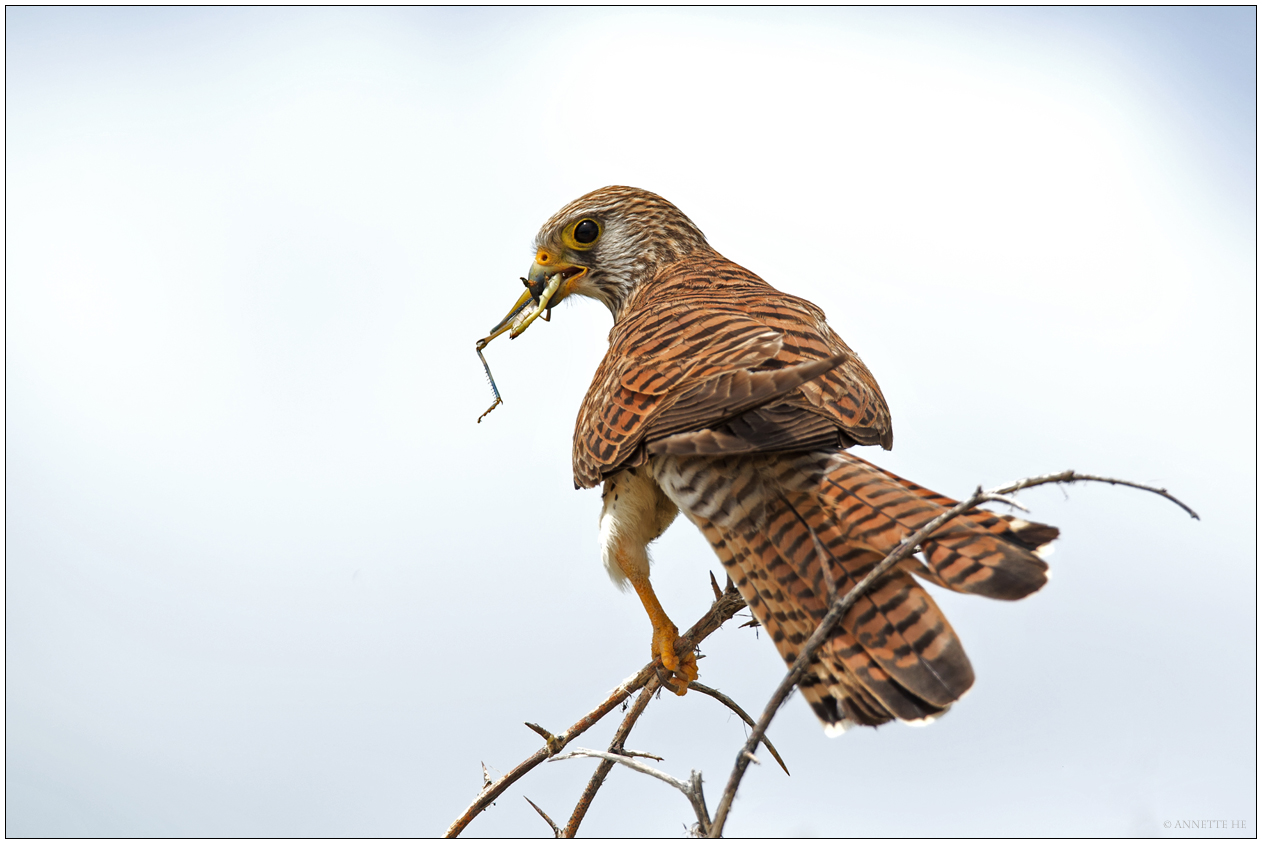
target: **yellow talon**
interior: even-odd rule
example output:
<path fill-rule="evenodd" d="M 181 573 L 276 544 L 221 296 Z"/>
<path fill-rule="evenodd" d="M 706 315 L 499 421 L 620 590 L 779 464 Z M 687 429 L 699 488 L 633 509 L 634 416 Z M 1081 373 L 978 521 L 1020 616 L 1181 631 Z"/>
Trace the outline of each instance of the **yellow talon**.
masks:
<path fill-rule="evenodd" d="M 623 549 L 615 549 L 615 558 L 617 565 L 625 574 L 638 595 L 649 617 L 653 630 L 651 645 L 652 659 L 660 660 L 663 670 L 657 672 L 666 687 L 678 695 L 686 694 L 689 683 L 698 679 L 697 657 L 693 649 L 682 649 L 677 626 L 670 619 L 661 605 L 649 581 L 647 559 L 643 559 L 642 567 L 626 559 Z"/>
<path fill-rule="evenodd" d="M 684 695 L 690 682 L 695 680 L 699 677 L 696 655 L 693 651 L 689 650 L 680 657 L 677 653 L 675 645 L 678 638 L 678 631 L 675 625 L 667 620 L 665 624 L 655 625 L 652 646 L 652 656 L 661 660 L 663 667 L 681 682 L 672 683 L 669 687 L 678 695 Z"/>

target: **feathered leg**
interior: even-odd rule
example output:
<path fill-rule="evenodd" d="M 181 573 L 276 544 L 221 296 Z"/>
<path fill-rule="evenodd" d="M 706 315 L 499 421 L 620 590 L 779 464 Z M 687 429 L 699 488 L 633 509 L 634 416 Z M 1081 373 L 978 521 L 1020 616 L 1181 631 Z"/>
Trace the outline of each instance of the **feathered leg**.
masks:
<path fill-rule="evenodd" d="M 685 694 L 688 683 L 698 678 L 696 654 L 691 652 L 677 654 L 675 644 L 679 634 L 676 626 L 670 619 L 656 596 L 650 581 L 650 561 L 647 548 L 675 519 L 679 510 L 664 494 L 646 470 L 631 468 L 606 479 L 602 492 L 603 505 L 600 523 L 600 535 L 604 564 L 611 577 L 620 588 L 633 587 L 645 608 L 653 628 L 650 653 L 654 659 L 660 657 L 663 666 L 683 681 L 672 685 L 677 694 Z"/>

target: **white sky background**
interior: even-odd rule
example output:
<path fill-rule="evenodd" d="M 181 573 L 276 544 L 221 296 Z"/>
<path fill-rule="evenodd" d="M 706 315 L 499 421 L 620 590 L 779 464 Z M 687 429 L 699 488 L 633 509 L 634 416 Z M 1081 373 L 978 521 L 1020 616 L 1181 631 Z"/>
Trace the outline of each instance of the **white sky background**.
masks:
<path fill-rule="evenodd" d="M 895 416 L 896 450 L 863 455 L 948 495 L 1066 467 L 1166 485 L 1203 514 L 1196 523 L 1159 497 L 1111 487 L 1029 492 L 1035 518 L 1063 528 L 1048 589 L 1016 605 L 936 592 L 969 651 L 979 678 L 968 699 L 927 730 L 894 725 L 828 740 L 800 698 L 787 705 L 770 732 L 794 775 L 766 764 L 748 774 L 728 829 L 734 835 L 1163 835 L 1165 819 L 1255 819 L 1255 11 L 1242 9 L 697 11 L 6 10 L 6 614 L 7 835 L 430 835 L 442 832 L 481 788 L 480 761 L 503 774 L 539 745 L 523 720 L 562 730 L 647 660 L 650 628 L 639 601 L 609 584 L 596 551 L 597 492 L 572 490 L 569 460 L 573 416 L 605 344 L 608 312 L 584 300 L 487 352 L 507 404 L 475 426 L 490 397 L 472 346 L 517 298 L 536 228 L 564 203 L 607 183 L 647 187 L 678 203 L 722 253 L 819 306 L 878 376 Z M 653 703 L 629 745 L 662 755 L 667 772 L 704 771 L 714 805 L 746 732 L 716 701 L 695 695 Z M 667 786 L 622 770 L 613 773 L 585 821 L 584 834 L 680 835 L 692 812 Z M 701 678 L 758 712 L 785 669 L 769 641 L 731 623 L 707 642 Z M 564 819 L 596 763 L 574 760 L 539 767 L 470 827 L 469 835 L 544 835 L 524 795 Z M 681 629 L 706 610 L 717 559 L 682 519 L 656 547 L 655 584 Z M 603 748 L 613 722 L 577 742 Z"/>

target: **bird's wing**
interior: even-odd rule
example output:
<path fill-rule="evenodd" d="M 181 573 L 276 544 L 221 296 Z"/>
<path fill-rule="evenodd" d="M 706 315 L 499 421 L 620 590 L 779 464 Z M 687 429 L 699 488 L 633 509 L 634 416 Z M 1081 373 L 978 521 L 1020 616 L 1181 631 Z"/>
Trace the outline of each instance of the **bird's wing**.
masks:
<path fill-rule="evenodd" d="M 635 292 L 610 336 L 610 348 L 597 371 L 579 412 L 574 439 L 574 471 L 576 487 L 592 487 L 610 474 L 644 462 L 650 454 L 711 454 L 795 450 L 893 442 L 888 409 L 874 378 L 859 359 L 825 323 L 823 313 L 808 302 L 777 291 L 750 272 L 716 255 L 690 258 L 670 266 Z"/>

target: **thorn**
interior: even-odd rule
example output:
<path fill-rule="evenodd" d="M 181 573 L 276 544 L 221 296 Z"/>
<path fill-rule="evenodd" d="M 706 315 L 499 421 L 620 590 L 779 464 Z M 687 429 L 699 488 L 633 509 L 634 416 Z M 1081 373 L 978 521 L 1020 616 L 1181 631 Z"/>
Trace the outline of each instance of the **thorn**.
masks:
<path fill-rule="evenodd" d="M 747 758 L 753 763 L 758 765 L 762 764 L 760 760 L 750 752 L 747 751 L 743 754 L 745 758 Z"/>
<path fill-rule="evenodd" d="M 562 836 L 561 831 L 548 815 L 537 805 L 527 797 L 523 796 L 524 798 L 547 823 L 552 829 L 554 833 L 554 838 L 561 838 Z"/>
<path fill-rule="evenodd" d="M 562 750 L 566 742 L 562 737 L 555 736 L 539 725 L 525 721 L 525 725 L 544 739 L 548 749 L 549 756 L 554 756 Z"/>
<path fill-rule="evenodd" d="M 760 622 L 756 619 L 751 619 L 751 620 L 739 626 L 742 628 L 752 627 L 753 628 L 761 627 Z"/>
<path fill-rule="evenodd" d="M 718 690 L 694 681 L 689 684 L 689 688 L 714 698 L 727 707 L 751 727 L 755 727 L 755 723 L 750 715 L 746 712 L 732 699 Z M 769 751 L 786 775 L 790 775 L 787 767 L 771 741 L 764 735 L 760 741 Z M 759 760 L 753 759 L 760 764 Z"/>
<path fill-rule="evenodd" d="M 624 748 L 618 751 L 621 755 L 632 757 L 638 757 L 649 758 L 658 761 L 664 761 L 664 757 L 662 757 L 649 753 L 630 750 Z"/>
<path fill-rule="evenodd" d="M 714 594 L 716 602 L 722 598 L 722 593 L 718 585 L 712 570 L 710 573 L 710 581 Z"/>
<path fill-rule="evenodd" d="M 481 762 L 482 773 L 484 782 L 483 791 L 493 785 L 493 781 L 489 774 L 487 767 L 484 762 Z"/>

